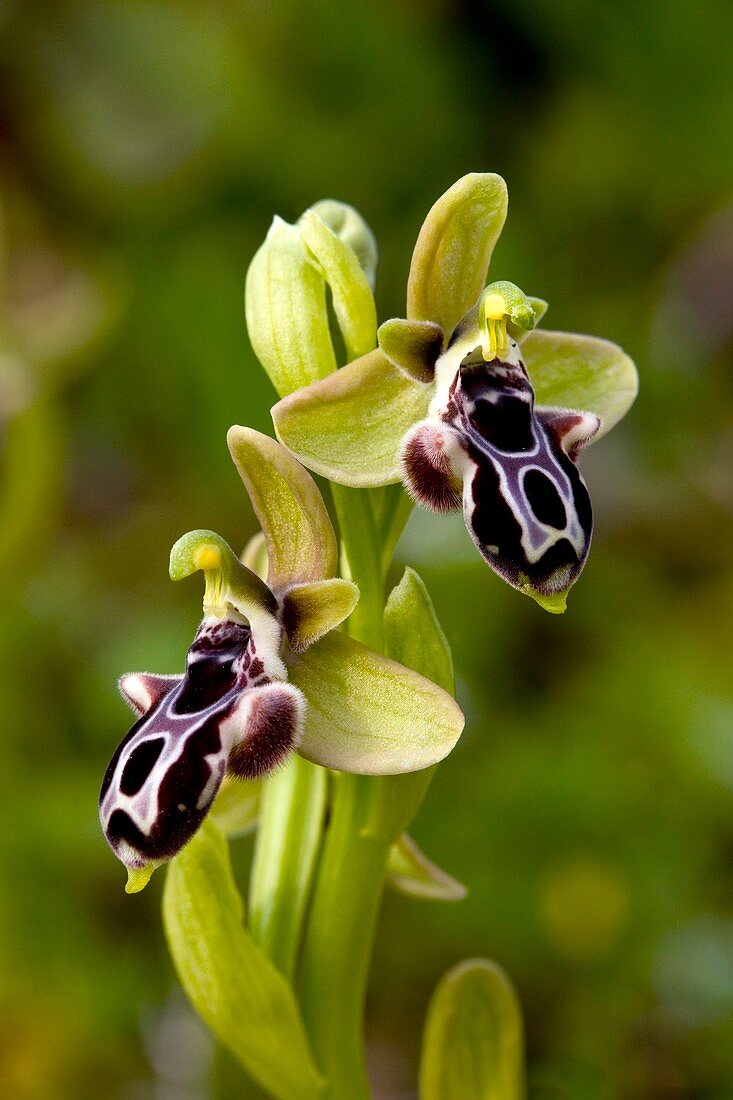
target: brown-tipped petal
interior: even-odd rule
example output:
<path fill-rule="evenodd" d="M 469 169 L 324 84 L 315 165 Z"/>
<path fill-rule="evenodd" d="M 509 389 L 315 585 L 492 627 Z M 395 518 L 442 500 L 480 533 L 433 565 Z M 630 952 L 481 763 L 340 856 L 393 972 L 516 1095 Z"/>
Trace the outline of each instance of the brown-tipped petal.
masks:
<path fill-rule="evenodd" d="M 406 436 L 401 449 L 401 459 L 404 481 L 409 492 L 418 503 L 439 512 L 448 512 L 460 509 L 462 498 L 462 482 L 453 472 L 450 454 L 460 444 L 457 435 L 452 429 L 436 420 L 426 420 L 419 424 Z"/>
<path fill-rule="evenodd" d="M 325 580 L 293 586 L 287 590 L 282 601 L 282 623 L 290 644 L 295 652 L 300 652 L 340 624 L 350 615 L 359 598 L 359 588 L 351 582 L 337 577 Z"/>
<path fill-rule="evenodd" d="M 252 779 L 267 773 L 282 763 L 300 743 L 305 705 L 302 693 L 293 685 L 286 683 L 274 683 L 248 691 L 241 703 L 244 726 L 242 734 L 234 744 L 228 757 L 227 773 L 242 779 Z"/>
<path fill-rule="evenodd" d="M 168 676 L 143 673 L 124 674 L 120 679 L 118 684 L 121 695 L 135 713 L 142 716 L 151 709 L 183 678 L 179 675 L 172 675 Z"/>
<path fill-rule="evenodd" d="M 435 364 L 443 350 L 444 334 L 441 326 L 429 321 L 421 321 L 396 318 L 384 322 L 377 332 L 380 347 L 391 363 L 419 382 L 429 383 L 433 381 L 435 374 Z"/>

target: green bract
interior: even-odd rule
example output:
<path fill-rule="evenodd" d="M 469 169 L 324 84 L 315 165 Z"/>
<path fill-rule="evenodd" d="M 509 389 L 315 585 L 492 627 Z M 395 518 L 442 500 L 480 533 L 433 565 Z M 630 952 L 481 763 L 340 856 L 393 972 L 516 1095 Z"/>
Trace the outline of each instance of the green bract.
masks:
<path fill-rule="evenodd" d="M 475 959 L 461 963 L 446 974 L 437 986 L 429 1007 L 425 1028 L 420 1069 L 420 1100 L 520 1100 L 524 1097 L 523 1032 L 520 1007 L 516 995 L 504 973 L 498 966 L 485 960 Z"/>

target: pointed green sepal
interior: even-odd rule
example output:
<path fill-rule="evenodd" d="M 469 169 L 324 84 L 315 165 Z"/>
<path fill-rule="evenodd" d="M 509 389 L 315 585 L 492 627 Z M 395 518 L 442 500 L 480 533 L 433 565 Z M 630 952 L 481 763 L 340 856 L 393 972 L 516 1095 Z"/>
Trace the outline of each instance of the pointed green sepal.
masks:
<path fill-rule="evenodd" d="M 433 322 L 401 319 L 397 318 L 383 322 L 378 331 L 379 346 L 392 364 L 417 381 L 427 383 L 432 382 L 435 376 L 435 363 L 442 352 L 444 337 L 443 329 Z"/>
<path fill-rule="evenodd" d="M 387 881 L 393 888 L 407 895 L 425 900 L 454 901 L 462 901 L 467 895 L 467 888 L 428 859 L 412 838 L 406 832 L 391 847 L 388 860 Z"/>
<path fill-rule="evenodd" d="M 277 612 L 277 603 L 268 586 L 239 560 L 225 540 L 211 530 L 195 530 L 179 538 L 171 550 L 169 571 L 172 580 L 176 581 L 189 576 L 198 570 L 204 571 L 206 582 L 204 601 L 204 613 L 220 618 L 227 614 L 228 604 L 249 619 L 260 616 L 263 612 L 273 617 Z"/>
<path fill-rule="evenodd" d="M 243 926 L 243 904 L 232 873 L 226 840 L 209 818 L 169 867 L 163 897 L 163 922 L 170 951 L 184 991 L 203 1020 L 263 1089 L 278 1100 L 317 1100 L 324 1095 L 324 1082 L 314 1062 L 293 989 Z"/>
<path fill-rule="evenodd" d="M 638 377 L 635 365 L 619 346 L 609 341 L 589 336 L 539 330 L 528 334 L 522 345 L 522 357 L 535 390 L 537 405 L 587 411 L 601 418 L 601 426 L 592 441 L 596 441 L 609 431 L 625 414 L 633 403 L 638 391 Z"/>
<path fill-rule="evenodd" d="M 264 536 L 269 564 L 267 583 L 278 594 L 291 584 L 308 582 L 333 577 L 337 570 L 338 558 L 336 537 L 318 488 L 309 474 L 280 443 L 247 427 L 234 426 L 229 431 L 227 440 L 231 455 L 248 493 Z"/>
<path fill-rule="evenodd" d="M 301 229 L 276 217 L 263 244 L 255 255 L 247 272 L 245 296 L 245 309 L 248 332 L 253 348 L 279 395 L 283 396 L 333 372 L 337 365 L 331 340 L 324 279 L 312 262 L 303 243 Z"/>
<path fill-rule="evenodd" d="M 448 336 L 459 321 L 476 302 L 484 286 L 490 259 L 504 224 L 507 210 L 507 189 L 503 178 L 492 173 L 471 173 L 458 180 L 432 207 L 421 229 L 413 254 L 408 283 L 407 300 L 407 316 L 412 319 L 429 320 L 440 324 Z"/>
<path fill-rule="evenodd" d="M 301 655 L 293 654 L 287 656 L 290 681 L 303 690 L 308 704 L 300 753 L 308 759 L 325 767 L 360 774 L 385 775 L 416 771 L 430 766 L 447 756 L 458 739 L 465 723 L 463 714 L 453 698 L 433 682 L 393 661 L 378 654 L 340 632 L 330 632 Z"/>
<path fill-rule="evenodd" d="M 504 972 L 494 963 L 479 959 L 464 961 L 444 975 L 434 993 L 429 1006 L 424 1034 L 420 1068 L 420 1100 L 520 1100 L 524 1097 L 523 1030 L 520 1007 L 515 993 Z"/>
<path fill-rule="evenodd" d="M 258 779 L 244 781 L 227 776 L 224 779 L 210 811 L 209 816 L 226 837 L 232 839 L 242 837 L 252 832 L 257 823 L 262 785 L 262 780 Z"/>
<path fill-rule="evenodd" d="M 281 400 L 272 410 L 273 423 L 279 439 L 306 467 L 338 483 L 358 487 L 374 487 L 401 481 L 399 456 L 402 439 L 411 427 L 426 416 L 431 397 L 431 388 L 415 381 L 392 364 L 379 349 L 346 366 L 329 377 Z"/>
<path fill-rule="evenodd" d="M 314 265 L 329 286 L 335 315 L 343 337 L 348 360 L 360 357 L 375 348 L 377 322 L 375 305 L 371 287 L 354 251 L 322 221 L 316 212 L 311 209 L 305 212 L 299 221 L 303 242 Z"/>
<path fill-rule="evenodd" d="M 310 209 L 354 252 L 372 290 L 375 285 L 378 260 L 378 248 L 373 232 L 361 214 L 353 207 L 337 200 L 327 199 L 315 203 Z"/>
<path fill-rule="evenodd" d="M 359 588 L 350 581 L 339 578 L 333 578 L 289 587 L 282 599 L 282 623 L 291 646 L 297 652 L 301 652 L 343 622 L 352 612 L 359 598 Z"/>

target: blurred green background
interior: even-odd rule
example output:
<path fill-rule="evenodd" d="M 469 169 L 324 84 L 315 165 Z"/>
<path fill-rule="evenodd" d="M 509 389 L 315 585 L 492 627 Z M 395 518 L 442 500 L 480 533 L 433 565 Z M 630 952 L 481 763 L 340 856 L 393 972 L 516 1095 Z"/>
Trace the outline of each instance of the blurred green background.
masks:
<path fill-rule="evenodd" d="M 114 679 L 128 669 L 178 670 L 198 617 L 199 589 L 167 581 L 167 550 L 183 530 L 212 526 L 237 546 L 253 532 L 253 517 L 223 441 L 233 421 L 267 430 L 273 393 L 249 350 L 241 307 L 245 271 L 275 212 L 290 220 L 325 195 L 356 204 L 378 233 L 380 318 L 402 314 L 411 246 L 428 207 L 462 173 L 497 170 L 509 181 L 510 215 L 491 272 L 551 301 L 547 325 L 616 338 L 638 360 L 643 391 L 628 420 L 582 461 L 598 517 L 593 553 L 564 619 L 551 618 L 504 586 L 478 561 L 459 522 L 417 516 L 399 551 L 427 580 L 453 647 L 468 731 L 436 778 L 413 832 L 427 852 L 471 888 L 466 903 L 442 906 L 386 896 L 369 999 L 369 1036 L 376 1095 L 384 1100 L 413 1097 L 420 1027 L 429 993 L 443 970 L 468 955 L 493 957 L 514 977 L 526 1014 L 532 1096 L 585 1098 L 733 1097 L 733 707 L 731 683 L 733 493 L 730 358 L 733 328 L 733 78 L 733 6 L 725 0 L 686 5 L 616 0 L 374 0 L 370 2 L 10 0 L 0 3 L 0 200 L 5 228 L 0 299 L 0 690 L 2 695 L 0 927 L 2 1095 L 19 1100 L 227 1100 L 247 1094 L 239 1071 L 214 1051 L 178 992 L 158 922 L 161 877 L 132 899 L 98 829 L 95 798 L 108 757 L 130 721 Z"/>

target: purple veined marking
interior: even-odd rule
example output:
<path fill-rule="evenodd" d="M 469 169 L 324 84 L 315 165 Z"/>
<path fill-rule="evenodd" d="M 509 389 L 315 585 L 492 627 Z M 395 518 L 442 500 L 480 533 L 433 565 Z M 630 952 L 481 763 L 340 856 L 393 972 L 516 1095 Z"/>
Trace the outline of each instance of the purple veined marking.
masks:
<path fill-rule="evenodd" d="M 445 371 L 451 360 L 451 346 L 437 365 L 438 394 L 431 407 L 431 416 L 411 430 L 402 444 L 402 465 L 408 489 L 419 502 L 441 512 L 463 507 L 465 523 L 478 550 L 495 571 L 517 588 L 527 587 L 546 597 L 567 590 L 581 572 L 589 551 L 593 525 L 592 510 L 588 490 L 575 464 L 579 453 L 600 428 L 600 418 L 584 412 L 536 406 L 534 391 L 514 340 L 505 358 L 485 362 L 480 347 L 469 350 L 455 369 Z"/>
<path fill-rule="evenodd" d="M 111 758 L 100 792 L 100 820 L 109 844 L 123 863 L 132 868 L 171 858 L 191 838 L 204 819 L 227 772 L 242 778 L 253 778 L 271 770 L 285 759 L 300 741 L 304 704 L 300 691 L 280 678 L 285 672 L 277 654 L 258 654 L 249 625 L 228 620 L 204 619 L 187 654 L 184 676 L 128 675 L 119 682 L 122 694 L 140 716 Z"/>

